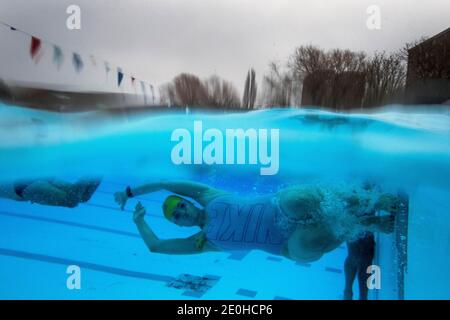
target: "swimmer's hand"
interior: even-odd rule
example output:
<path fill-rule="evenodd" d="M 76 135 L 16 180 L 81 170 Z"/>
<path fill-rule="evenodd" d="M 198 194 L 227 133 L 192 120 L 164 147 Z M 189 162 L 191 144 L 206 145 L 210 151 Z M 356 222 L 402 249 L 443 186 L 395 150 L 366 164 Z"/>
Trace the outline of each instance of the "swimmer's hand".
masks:
<path fill-rule="evenodd" d="M 115 201 L 120 207 L 121 210 L 124 210 L 124 208 L 127 202 L 128 198 L 126 192 L 116 192 L 114 195 Z"/>
<path fill-rule="evenodd" d="M 146 215 L 146 210 L 141 203 L 142 202 L 138 202 L 135 208 L 134 214 L 133 216 L 133 220 L 135 223 L 139 223 L 143 221 L 144 219 L 145 213 Z"/>

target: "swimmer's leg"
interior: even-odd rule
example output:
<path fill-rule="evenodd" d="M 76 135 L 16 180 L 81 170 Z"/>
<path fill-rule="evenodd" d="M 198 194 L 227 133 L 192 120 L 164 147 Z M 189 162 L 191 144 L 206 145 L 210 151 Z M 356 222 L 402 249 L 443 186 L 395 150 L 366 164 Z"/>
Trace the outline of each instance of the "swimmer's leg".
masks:
<path fill-rule="evenodd" d="M 350 252 L 349 253 L 345 261 L 344 267 L 345 279 L 344 300 L 352 300 L 353 298 L 353 283 L 356 277 L 357 271 L 358 271 L 357 264 L 355 257 L 352 256 Z"/>
<path fill-rule="evenodd" d="M 319 260 L 324 254 L 337 248 L 343 241 L 342 239 L 338 239 L 334 234 L 330 226 L 323 224 L 317 224 L 313 225 L 300 227 L 291 234 L 286 244 L 286 252 L 288 257 L 294 261 L 303 262 L 311 262 Z"/>
<path fill-rule="evenodd" d="M 54 206 L 59 206 L 72 208 L 78 205 L 79 201 L 66 192 L 56 187 L 47 181 L 41 180 L 43 181 L 37 181 L 31 184 L 24 190 L 23 195 L 24 200 L 40 204 Z"/>
<path fill-rule="evenodd" d="M 365 257 L 360 260 L 360 263 L 358 267 L 358 273 L 359 295 L 359 300 L 366 300 L 368 299 L 368 295 L 367 278 L 368 280 L 369 276 L 371 275 L 367 274 L 367 269 L 371 264 L 372 266 L 373 257 Z"/>
<path fill-rule="evenodd" d="M 359 235 L 357 240 L 347 242 L 348 256 L 345 264 L 346 288 L 344 292 L 344 298 L 352 298 L 352 287 L 356 273 L 358 275 L 358 279 L 360 296 L 360 300 L 367 300 L 368 291 L 367 284 L 367 280 L 370 275 L 366 273 L 367 269 L 372 263 L 375 253 L 375 243 L 373 234 L 369 233 Z"/>
<path fill-rule="evenodd" d="M 87 202 L 91 198 L 93 194 L 101 183 L 101 178 L 95 178 L 91 179 L 81 179 L 75 183 L 70 183 L 62 181 L 56 180 L 52 180 L 50 183 L 57 188 L 61 189 L 72 197 L 74 201 L 81 202 Z"/>

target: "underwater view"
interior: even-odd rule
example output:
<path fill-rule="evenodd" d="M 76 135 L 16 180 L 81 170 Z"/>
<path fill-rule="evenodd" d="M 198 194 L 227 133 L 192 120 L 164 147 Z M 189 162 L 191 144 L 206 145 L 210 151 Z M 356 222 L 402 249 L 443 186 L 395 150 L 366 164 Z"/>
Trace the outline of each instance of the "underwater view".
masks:
<path fill-rule="evenodd" d="M 447 299 L 450 295 L 450 215 L 450 113 L 424 106 L 413 113 L 394 106 L 371 114 L 340 114 L 310 109 L 276 109 L 223 115 L 203 112 L 170 112 L 144 113 L 124 117 L 96 111 L 73 114 L 56 114 L 1 104 L 1 118 L 1 236 L 2 284 L 0 292 L 2 298 L 87 299 L 93 298 L 108 299 L 343 299 L 345 283 L 345 266 L 348 253 L 346 241 L 365 239 L 367 231 L 373 231 L 374 247 L 374 264 L 381 268 L 380 288 L 368 292 L 371 299 Z M 253 199 L 272 197 L 283 200 L 293 191 L 306 203 L 294 227 L 305 232 L 322 224 L 330 229 L 334 239 L 314 246 L 313 253 L 304 253 L 288 246 L 291 256 L 277 252 L 277 230 L 267 229 L 268 238 L 255 243 L 238 238 L 243 226 L 252 219 L 223 218 L 221 234 L 209 243 L 223 249 L 200 252 L 183 251 L 179 245 L 172 253 L 167 244 L 155 252 L 145 245 L 136 226 L 136 206 L 139 202 L 146 212 L 145 219 L 160 239 L 186 239 L 209 227 L 168 220 L 164 207 L 168 195 L 177 194 L 188 197 L 197 208 L 209 207 L 194 194 L 198 184 L 227 192 L 234 197 L 238 210 L 222 209 L 229 214 L 244 215 L 247 207 L 254 212 Z M 212 154 L 230 152 L 230 144 L 204 141 L 209 128 L 226 133 L 226 128 L 249 130 L 253 128 L 279 129 L 279 160 L 277 175 L 261 175 L 260 170 L 274 164 L 249 164 L 249 158 L 241 164 L 174 164 L 171 155 L 178 142 L 173 139 L 173 131 L 182 127 L 194 138 L 194 123 L 203 123 L 200 140 L 188 142 L 193 151 L 200 142 L 200 154 L 207 157 L 207 147 L 213 145 Z M 366 224 L 352 221 L 357 215 L 367 216 L 371 210 L 376 217 L 395 216 L 391 226 L 378 229 L 365 228 Z M 82 269 L 82 291 L 66 289 L 66 269 L 74 265 Z M 117 193 L 125 194 L 128 185 L 136 193 L 141 185 L 148 186 L 125 202 L 117 202 Z M 293 237 L 292 224 L 287 222 L 285 241 L 307 241 Z M 314 191 L 318 194 L 320 222 L 314 221 Z M 379 204 L 384 194 L 396 199 L 386 207 Z M 251 153 L 252 138 L 247 138 L 244 148 L 246 156 Z M 274 163 L 274 143 L 269 143 L 268 154 Z M 355 282 L 353 294 L 358 295 L 359 289 Z M 398 199 L 398 208 L 390 208 Z M 252 233 L 246 229 L 247 238 Z"/>
<path fill-rule="evenodd" d="M 84 300 L 135 300 L 149 311 L 176 319 L 230 316 L 270 316 L 304 312 L 303 305 L 312 304 L 315 313 L 347 306 L 352 310 L 344 315 L 383 312 L 382 305 L 409 305 L 405 300 L 450 300 L 450 50 L 449 1 L 373 0 L 144 0 L 0 0 L 0 303 L 12 305 L 16 311 L 36 309 L 18 306 L 16 300 L 71 300 L 66 310 L 77 311 Z M 136 310 L 116 303 L 99 308 L 103 311 Z M 346 302 L 350 300 L 377 300 L 375 308 L 356 310 L 367 302 Z M 318 308 L 315 299 L 334 306 Z"/>

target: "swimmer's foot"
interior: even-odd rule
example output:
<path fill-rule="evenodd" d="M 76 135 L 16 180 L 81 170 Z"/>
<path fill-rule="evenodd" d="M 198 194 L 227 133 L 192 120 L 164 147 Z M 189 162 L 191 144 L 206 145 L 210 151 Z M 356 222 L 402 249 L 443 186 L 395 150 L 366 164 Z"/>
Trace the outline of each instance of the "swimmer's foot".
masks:
<path fill-rule="evenodd" d="M 379 198 L 376 204 L 375 205 L 375 209 L 378 210 L 382 210 L 390 213 L 394 215 L 399 211 L 401 204 L 401 200 L 396 196 L 389 194 L 384 194 L 379 197 Z"/>
<path fill-rule="evenodd" d="M 367 228 L 367 231 L 376 232 L 386 233 L 388 234 L 393 232 L 394 231 L 395 221 L 395 216 L 393 215 L 388 215 L 384 216 L 365 216 L 361 217 L 359 223 Z"/>
<path fill-rule="evenodd" d="M 100 178 L 99 180 L 93 180 L 88 182 L 84 182 L 85 186 L 85 188 L 81 196 L 80 202 L 84 202 L 82 203 L 89 201 L 93 194 L 101 183 L 101 182 Z"/>
<path fill-rule="evenodd" d="M 347 287 L 344 291 L 343 299 L 346 300 L 353 300 L 353 293 L 351 289 L 347 289 Z"/>

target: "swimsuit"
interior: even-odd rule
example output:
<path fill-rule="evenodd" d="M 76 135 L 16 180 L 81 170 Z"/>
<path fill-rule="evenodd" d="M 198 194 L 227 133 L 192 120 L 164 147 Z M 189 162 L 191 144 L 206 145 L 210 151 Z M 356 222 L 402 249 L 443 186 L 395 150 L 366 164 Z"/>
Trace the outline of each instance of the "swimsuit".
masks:
<path fill-rule="evenodd" d="M 257 250 L 262 250 L 279 256 L 292 231 L 285 228 L 278 223 L 283 214 L 274 200 L 274 195 L 245 198 L 232 195 L 226 195 L 215 198 L 204 208 L 208 218 L 204 231 L 207 240 L 216 247 L 225 251 L 238 250 L 244 251 Z"/>

